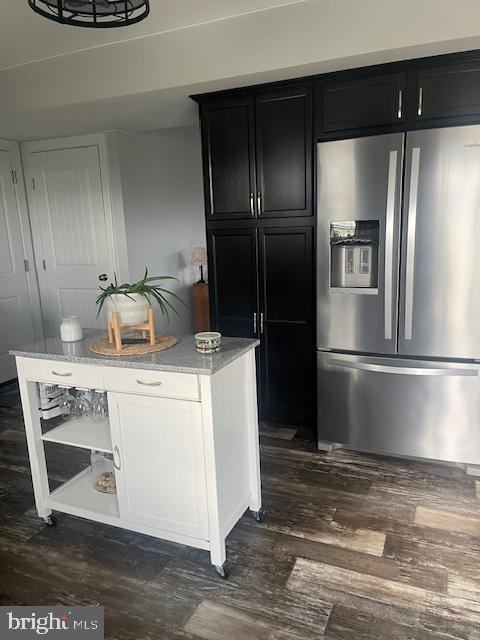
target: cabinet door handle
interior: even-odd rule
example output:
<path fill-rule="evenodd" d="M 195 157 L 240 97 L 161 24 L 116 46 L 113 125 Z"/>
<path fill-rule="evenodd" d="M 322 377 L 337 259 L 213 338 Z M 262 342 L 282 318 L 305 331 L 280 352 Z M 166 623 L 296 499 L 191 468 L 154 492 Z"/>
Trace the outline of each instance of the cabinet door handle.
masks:
<path fill-rule="evenodd" d="M 72 374 L 71 372 L 67 372 L 63 373 L 52 370 L 51 374 L 56 376 L 63 377 L 68 377 L 72 376 Z"/>
<path fill-rule="evenodd" d="M 419 88 L 418 98 L 418 102 L 417 115 L 421 116 L 422 115 L 423 107 L 423 88 L 421 85 Z"/>
<path fill-rule="evenodd" d="M 262 311 L 260 314 L 260 333 L 263 334 L 264 332 L 264 314 Z"/>
<path fill-rule="evenodd" d="M 163 385 L 161 384 L 163 383 L 159 381 L 153 382 L 145 382 L 138 379 L 137 378 L 137 383 L 140 385 L 151 387 L 155 387 Z"/>
<path fill-rule="evenodd" d="M 253 315 L 253 331 L 255 335 L 257 332 L 257 314 L 256 311 Z"/>
<path fill-rule="evenodd" d="M 254 194 L 252 191 L 250 194 L 250 210 L 251 216 L 255 217 L 255 211 L 254 198 Z"/>
<path fill-rule="evenodd" d="M 403 102 L 403 90 L 400 89 L 398 95 L 398 101 L 397 118 L 400 119 L 402 118 Z"/>
<path fill-rule="evenodd" d="M 261 216 L 262 214 L 262 194 L 260 191 L 257 195 L 257 207 L 258 215 Z"/>
<path fill-rule="evenodd" d="M 121 461 L 119 449 L 117 445 L 115 445 L 113 449 L 113 463 L 116 470 L 120 471 L 121 469 Z"/>

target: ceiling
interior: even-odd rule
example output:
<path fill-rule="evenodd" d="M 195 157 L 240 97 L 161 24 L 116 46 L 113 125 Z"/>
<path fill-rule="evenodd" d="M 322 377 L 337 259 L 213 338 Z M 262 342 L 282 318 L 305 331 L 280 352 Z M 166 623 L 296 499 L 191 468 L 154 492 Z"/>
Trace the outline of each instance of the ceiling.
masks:
<path fill-rule="evenodd" d="M 0 23 L 0 138 L 27 140 L 73 135 L 111 129 L 134 131 L 166 128 L 198 123 L 197 107 L 188 95 L 393 61 L 470 49 L 480 49 L 480 2 L 476 0 L 455 0 L 455 11 L 450 0 L 337 0 L 151 0 L 151 15 L 145 21 L 127 28 L 97 30 L 60 25 L 38 16 L 28 7 L 27 0 L 0 0 L 3 11 Z"/>
<path fill-rule="evenodd" d="M 306 0 L 150 0 L 151 13 L 146 20 L 122 29 L 91 29 L 68 27 L 45 19 L 33 12 L 28 5 L 26 0 L 1 0 L 2 8 L 2 18 L 0 22 L 0 70 L 10 67 L 86 49 L 184 28 L 285 5 L 301 3 Z"/>

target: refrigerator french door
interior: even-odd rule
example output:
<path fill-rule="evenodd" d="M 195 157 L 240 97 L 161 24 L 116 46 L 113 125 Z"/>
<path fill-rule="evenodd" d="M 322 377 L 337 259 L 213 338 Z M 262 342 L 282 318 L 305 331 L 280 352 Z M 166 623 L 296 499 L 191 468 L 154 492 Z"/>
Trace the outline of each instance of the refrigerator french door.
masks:
<path fill-rule="evenodd" d="M 399 341 L 398 352 L 407 355 L 452 359 L 480 359 L 480 168 L 480 125 L 409 132 L 407 136 L 402 254 Z"/>
<path fill-rule="evenodd" d="M 357 139 L 320 143 L 317 147 L 318 192 L 317 243 L 317 348 L 392 354 L 396 352 L 397 324 L 398 255 L 399 247 L 401 190 L 404 134 L 389 134 Z"/>
<path fill-rule="evenodd" d="M 403 143 L 401 134 L 319 144 L 317 152 L 318 190 L 317 323 L 318 439 L 341 443 L 356 449 L 476 464 L 480 464 L 480 367 L 476 360 L 480 359 L 480 267 L 476 258 L 480 224 L 480 125 L 409 132 L 405 141 L 405 164 L 393 174 L 391 154 Z M 399 185 L 400 175 L 404 175 L 404 189 Z M 392 334 L 387 338 L 390 319 Z"/>

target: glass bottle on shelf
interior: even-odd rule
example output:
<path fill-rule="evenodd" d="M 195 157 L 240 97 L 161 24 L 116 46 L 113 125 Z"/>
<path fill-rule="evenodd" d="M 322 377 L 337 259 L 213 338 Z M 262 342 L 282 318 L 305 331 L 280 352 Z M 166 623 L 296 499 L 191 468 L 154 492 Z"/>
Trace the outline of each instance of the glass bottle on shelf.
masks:
<path fill-rule="evenodd" d="M 68 420 L 73 418 L 77 416 L 77 403 L 76 399 L 72 393 L 70 388 L 65 388 L 63 394 L 60 399 L 59 403 L 60 413 L 64 420 Z"/>
<path fill-rule="evenodd" d="M 82 418 L 91 419 L 92 417 L 93 408 L 92 403 L 89 398 L 85 390 L 77 390 L 77 396 L 76 400 L 77 408 L 77 415 Z"/>
<path fill-rule="evenodd" d="M 97 421 L 102 421 L 108 419 L 108 408 L 107 395 L 105 391 L 101 390 L 97 390 L 94 395 L 93 402 L 93 419 Z"/>
<path fill-rule="evenodd" d="M 107 453 L 94 450 L 92 450 L 90 455 L 93 487 L 97 492 L 104 493 L 115 494 L 116 492 L 115 476 L 113 464 L 112 455 Z"/>

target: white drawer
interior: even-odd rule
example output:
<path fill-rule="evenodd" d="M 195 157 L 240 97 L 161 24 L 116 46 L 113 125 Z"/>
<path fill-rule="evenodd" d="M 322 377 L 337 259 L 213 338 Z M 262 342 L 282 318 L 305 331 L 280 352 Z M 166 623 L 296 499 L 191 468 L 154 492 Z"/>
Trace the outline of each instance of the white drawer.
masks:
<path fill-rule="evenodd" d="M 55 361 L 27 358 L 23 358 L 22 368 L 25 376 L 30 380 L 55 384 L 59 384 L 65 386 L 91 388 L 103 388 L 103 368 L 99 366 L 73 363 L 69 362 Z"/>
<path fill-rule="evenodd" d="M 194 374 L 189 374 L 147 370 L 110 367 L 103 369 L 104 384 L 107 391 L 115 391 L 145 395 L 196 400 L 200 399 L 198 376 Z"/>

